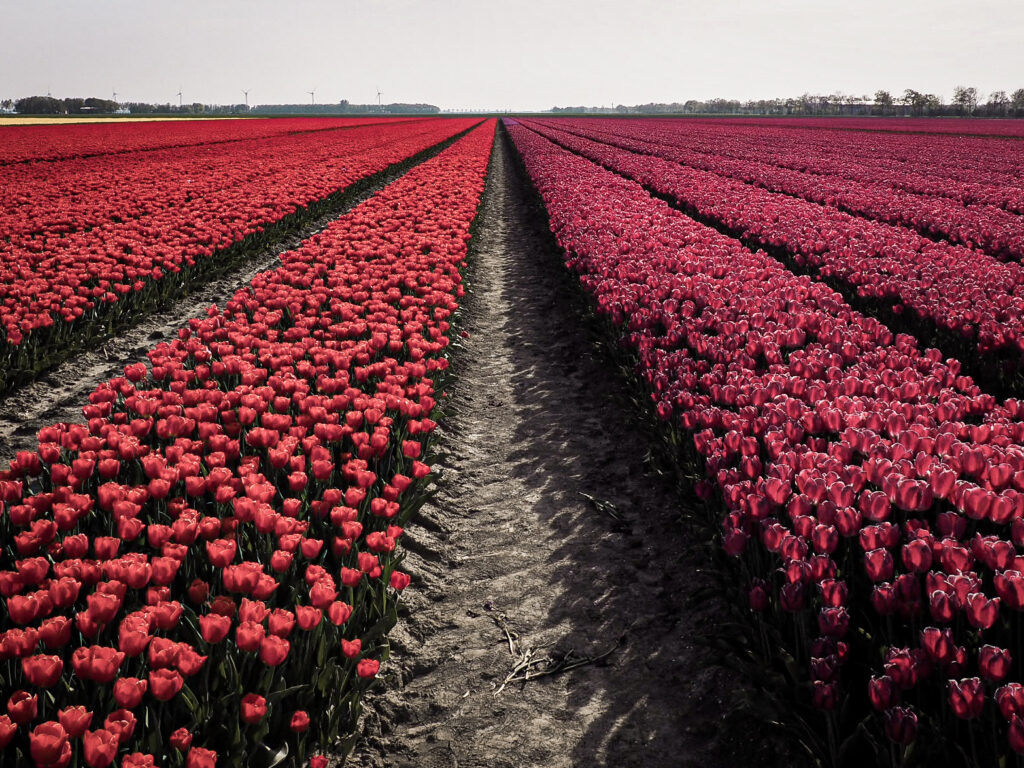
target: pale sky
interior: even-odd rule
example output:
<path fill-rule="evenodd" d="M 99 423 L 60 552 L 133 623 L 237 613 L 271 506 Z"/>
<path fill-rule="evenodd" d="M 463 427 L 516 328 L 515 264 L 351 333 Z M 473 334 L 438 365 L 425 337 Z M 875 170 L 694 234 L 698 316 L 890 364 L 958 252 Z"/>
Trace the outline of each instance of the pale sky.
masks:
<path fill-rule="evenodd" d="M 109 97 L 115 88 L 121 101 L 176 102 L 179 87 L 186 103 L 241 103 L 248 88 L 250 104 L 307 102 L 314 88 L 317 102 L 375 102 L 378 87 L 384 101 L 428 102 L 446 109 L 546 109 L 556 105 L 604 105 L 714 98 L 775 98 L 818 92 L 872 93 L 880 87 L 899 95 L 908 87 L 949 99 L 956 84 L 974 85 L 983 93 L 1024 87 L 1024 0 L 617 0 L 505 0 L 0 0 L 0 99 L 42 94 Z"/>

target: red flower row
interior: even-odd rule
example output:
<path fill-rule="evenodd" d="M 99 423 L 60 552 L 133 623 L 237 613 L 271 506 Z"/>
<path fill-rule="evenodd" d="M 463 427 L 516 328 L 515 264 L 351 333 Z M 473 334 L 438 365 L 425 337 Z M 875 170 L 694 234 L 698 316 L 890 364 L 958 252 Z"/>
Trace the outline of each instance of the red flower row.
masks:
<path fill-rule="evenodd" d="M 0 631 L 0 664 L 13 691 L 0 718 L 0 747 L 32 757 L 38 766 L 107 765 L 117 757 L 131 766 L 184 761 L 195 768 L 213 766 L 219 751 L 246 758 L 267 746 L 290 746 L 301 762 L 308 746 L 329 746 L 356 721 L 359 695 L 378 672 L 386 647 L 381 638 L 395 621 L 395 592 L 410 584 L 395 546 L 405 520 L 424 501 L 419 482 L 431 471 L 420 459 L 434 427 L 435 380 L 446 369 L 449 320 L 463 291 L 459 275 L 484 182 L 494 127 L 490 122 L 337 220 L 235 295 L 222 311 L 215 307 L 150 353 L 151 369 L 139 363 L 97 389 L 84 409 L 87 424 L 60 424 L 40 430 L 38 451 L 20 453 L 0 479 Z"/>
<path fill-rule="evenodd" d="M 639 186 L 563 149 L 521 125 L 508 128 L 547 207 L 553 231 L 598 311 L 620 328 L 662 418 L 690 433 L 710 479 L 699 490 L 708 496 L 716 486 L 728 508 L 722 524 L 725 552 L 740 558 L 753 576 L 750 606 L 771 616 L 809 671 L 814 704 L 827 711 L 837 707 L 850 696 L 841 684 L 846 669 L 868 670 L 887 734 L 896 741 L 913 740 L 918 713 L 941 714 L 932 689 L 942 683 L 950 716 L 971 719 L 984 712 L 992 727 L 978 728 L 981 740 L 1000 730 L 994 752 L 1020 748 L 1024 698 L 1011 681 L 1022 677 L 1011 650 L 1024 608 L 1024 522 L 1024 425 L 1017 401 L 1000 404 L 958 373 L 958 364 L 854 312 L 828 287 L 788 272 L 762 252 L 755 253 L 651 197 Z M 991 698 L 1000 704 L 997 712 L 983 703 Z"/>
<path fill-rule="evenodd" d="M 839 211 L 682 166 L 674 162 L 640 154 L 553 129 L 538 127 L 540 133 L 579 153 L 662 194 L 670 196 L 694 212 L 766 248 L 784 249 L 801 263 L 814 266 L 822 276 L 836 278 L 856 289 L 859 295 L 896 304 L 897 310 L 909 310 L 976 344 L 981 354 L 1003 349 L 1015 359 L 1024 358 L 1024 266 L 1018 263 L 1003 263 L 990 256 L 961 247 L 929 241 L 907 230 L 861 219 Z"/>
<path fill-rule="evenodd" d="M 303 118 L 190 120 L 186 119 L 43 125 L 10 125 L 1 127 L 0 165 L 38 161 L 49 161 L 150 150 L 233 142 L 305 132 L 347 128 L 390 121 L 380 117 L 357 118 Z"/>
<path fill-rule="evenodd" d="M 880 120 L 871 117 L 863 118 L 852 118 L 806 117 L 789 119 L 784 122 L 787 127 L 810 129 L 832 129 L 838 131 L 872 131 L 926 133 L 931 134 L 951 134 L 977 136 L 1024 136 L 1024 124 L 1017 120 L 971 118 L 967 119 L 887 118 Z M 744 117 L 739 118 L 706 120 L 710 123 L 755 126 L 759 128 L 779 128 L 779 121 L 775 118 Z"/>
<path fill-rule="evenodd" d="M 884 132 L 825 131 L 801 128 L 798 121 L 775 122 L 772 126 L 754 127 L 739 121 L 642 121 L 591 120 L 584 125 L 588 133 L 600 131 L 603 137 L 654 142 L 665 148 L 694 150 L 685 156 L 694 159 L 698 168 L 699 158 L 709 162 L 736 160 L 757 167 L 788 169 L 906 193 L 953 200 L 965 206 L 988 206 L 1024 214 L 1024 192 L 1018 184 L 1019 162 L 1015 142 L 975 136 L 968 138 L 931 135 L 901 135 Z M 738 171 L 744 166 L 737 164 L 729 167 Z M 556 123 L 564 126 L 572 122 L 560 120 Z"/>
<path fill-rule="evenodd" d="M 636 127 L 627 127 L 629 138 L 590 131 L 588 126 L 577 121 L 553 121 L 544 125 L 571 130 L 575 133 L 625 149 L 650 155 L 768 190 L 844 211 L 883 223 L 908 227 L 926 235 L 977 248 L 997 258 L 1019 261 L 1024 255 L 1024 219 L 1013 213 L 988 205 L 965 205 L 951 198 L 901 190 L 873 179 L 861 181 L 827 173 L 824 167 L 815 165 L 803 171 L 779 166 L 768 138 L 761 146 L 749 152 L 718 154 L 714 143 L 702 143 L 700 152 L 691 148 L 692 137 L 681 131 L 662 140 L 643 136 Z M 786 198 L 764 194 L 763 199 L 784 207 Z M 1019 193 L 1019 185 L 1007 185 L 1014 195 Z M 823 221 L 819 223 L 823 232 L 832 226 Z M 903 233 L 893 233 L 893 239 L 905 239 Z M 808 214 L 816 225 L 815 216 Z"/>
<path fill-rule="evenodd" d="M 0 342 L 0 357 L 38 329 L 71 323 L 94 314 L 99 306 L 138 300 L 146 287 L 226 248 L 354 182 L 448 138 L 472 125 L 472 121 L 429 120 L 293 135 L 176 150 L 168 150 L 4 168 L 2 228 L 9 236 L 0 246 L 0 323 L 6 331 L 6 344 Z"/>

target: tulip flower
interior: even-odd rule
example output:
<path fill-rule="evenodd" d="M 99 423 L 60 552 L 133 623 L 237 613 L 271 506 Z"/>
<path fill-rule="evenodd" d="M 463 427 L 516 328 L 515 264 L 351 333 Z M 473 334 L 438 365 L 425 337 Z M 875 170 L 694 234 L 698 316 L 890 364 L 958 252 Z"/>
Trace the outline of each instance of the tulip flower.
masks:
<path fill-rule="evenodd" d="M 160 701 L 169 701 L 183 688 L 184 680 L 182 676 L 178 671 L 166 669 L 157 669 L 149 672 L 148 677 L 148 683 L 149 689 L 153 696 Z"/>
<path fill-rule="evenodd" d="M 376 676 L 380 667 L 380 662 L 373 659 L 362 659 L 357 665 L 357 673 L 360 678 L 371 678 Z"/>
<path fill-rule="evenodd" d="M 250 693 L 243 696 L 241 702 L 241 717 L 244 722 L 248 724 L 253 724 L 262 720 L 267 715 L 267 702 L 265 698 L 257 694 Z"/>
<path fill-rule="evenodd" d="M 11 719 L 17 724 L 21 725 L 30 722 L 36 718 L 38 710 L 38 697 L 25 691 L 16 691 L 9 699 L 7 703 L 7 712 Z"/>
<path fill-rule="evenodd" d="M 35 727 L 30 734 L 30 751 L 33 759 L 37 765 L 43 766 L 55 764 L 61 759 L 62 754 L 69 745 L 69 736 L 61 724 L 57 722 L 49 721 Z"/>
<path fill-rule="evenodd" d="M 962 719 L 973 719 L 978 717 L 981 713 L 985 698 L 985 693 L 979 678 L 970 678 L 962 680 L 952 680 L 948 682 L 949 703 L 955 715 Z"/>
<path fill-rule="evenodd" d="M 172 733 L 169 738 L 170 745 L 180 752 L 186 752 L 190 749 L 193 737 L 190 731 L 184 728 L 179 728 Z"/>
<path fill-rule="evenodd" d="M 984 645 L 979 650 L 978 664 L 981 677 L 992 682 L 1000 682 L 1009 674 L 1012 662 L 1010 651 L 989 645 Z"/>
<path fill-rule="evenodd" d="M 107 730 L 88 731 L 82 736 L 85 760 L 91 768 L 105 768 L 112 763 L 117 753 L 119 745 L 118 735 Z"/>
<path fill-rule="evenodd" d="M 290 729 L 296 733 L 302 733 L 308 730 L 311 721 L 307 712 L 303 710 L 296 710 L 293 714 L 290 720 Z"/>
<path fill-rule="evenodd" d="M 58 719 L 68 734 L 70 738 L 78 738 L 87 730 L 91 723 L 94 714 L 81 705 L 75 706 L 67 707 L 59 711 L 58 715 Z"/>
<path fill-rule="evenodd" d="M 215 768 L 217 757 L 216 751 L 197 747 L 193 747 L 187 752 L 186 763 L 186 768 Z"/>
<path fill-rule="evenodd" d="M 918 722 L 917 715 L 908 707 L 895 706 L 885 711 L 883 715 L 886 736 L 895 743 L 903 745 L 908 745 L 916 739 Z"/>
<path fill-rule="evenodd" d="M 128 709 L 133 709 L 139 705 L 148 687 L 148 681 L 136 678 L 124 677 L 115 681 L 113 692 L 115 700 L 119 706 Z"/>
<path fill-rule="evenodd" d="M 22 659 L 22 669 L 27 680 L 33 685 L 43 688 L 49 688 L 56 684 L 60 677 L 63 670 L 63 661 L 57 656 L 36 655 Z"/>

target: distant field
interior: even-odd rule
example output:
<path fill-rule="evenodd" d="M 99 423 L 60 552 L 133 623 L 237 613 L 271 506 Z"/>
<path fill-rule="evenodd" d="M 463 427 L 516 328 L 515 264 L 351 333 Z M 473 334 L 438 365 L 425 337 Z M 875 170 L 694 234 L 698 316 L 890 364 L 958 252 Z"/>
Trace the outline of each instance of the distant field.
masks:
<path fill-rule="evenodd" d="M 38 125 L 88 123 L 133 122 L 143 122 L 177 120 L 194 120 L 196 116 L 168 117 L 170 116 L 107 117 L 80 115 L 73 116 L 38 117 L 28 116 L 12 116 L 0 117 L 0 125 Z M 226 116 L 222 117 L 204 117 L 203 120 L 228 120 L 243 119 L 235 116 Z"/>

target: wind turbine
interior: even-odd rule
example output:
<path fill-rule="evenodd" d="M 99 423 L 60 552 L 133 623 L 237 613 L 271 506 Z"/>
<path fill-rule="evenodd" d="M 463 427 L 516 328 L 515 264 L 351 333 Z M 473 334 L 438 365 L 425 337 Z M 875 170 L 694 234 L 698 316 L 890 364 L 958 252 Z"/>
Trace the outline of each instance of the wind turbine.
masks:
<path fill-rule="evenodd" d="M 245 97 L 245 104 L 248 108 L 248 96 L 249 90 L 243 89 L 242 90 L 242 91 Z"/>
<path fill-rule="evenodd" d="M 382 92 L 378 89 L 377 88 L 378 106 L 379 111 L 382 111 L 381 98 Z"/>
<path fill-rule="evenodd" d="M 177 95 L 179 98 L 179 111 L 182 107 L 182 92 L 180 89 L 178 93 L 177 91 Z"/>
<path fill-rule="evenodd" d="M 113 100 L 116 105 L 117 103 L 117 93 L 115 89 L 113 92 Z"/>
<path fill-rule="evenodd" d="M 311 104 L 315 105 L 315 89 L 307 92 L 311 97 Z"/>

